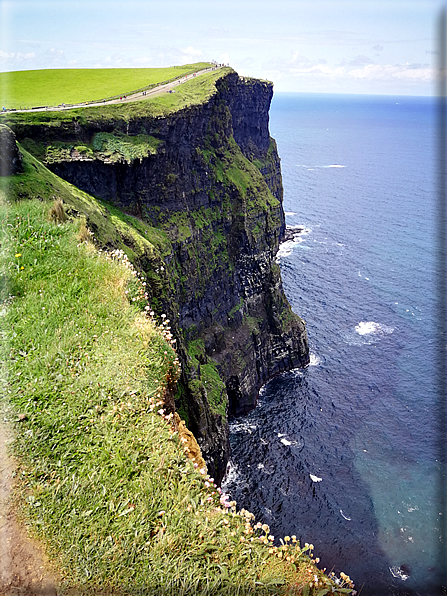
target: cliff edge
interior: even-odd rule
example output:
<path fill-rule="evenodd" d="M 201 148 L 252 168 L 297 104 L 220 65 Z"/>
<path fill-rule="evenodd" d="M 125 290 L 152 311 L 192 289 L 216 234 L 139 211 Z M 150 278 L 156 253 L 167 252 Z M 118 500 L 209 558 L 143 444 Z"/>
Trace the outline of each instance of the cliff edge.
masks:
<path fill-rule="evenodd" d="M 274 88 L 269 82 L 241 78 L 231 70 L 216 80 L 212 94 L 204 101 L 161 116 L 116 106 L 71 111 L 70 117 L 49 112 L 38 118 L 11 118 L 8 123 L 15 133 L 19 142 L 56 174 L 98 199 L 103 213 L 102 220 L 83 210 L 98 243 L 109 246 L 123 245 L 137 268 L 145 275 L 151 305 L 158 315 L 165 315 L 177 340 L 177 349 L 182 365 L 182 377 L 176 388 L 172 386 L 172 404 L 196 437 L 211 475 L 219 481 L 223 477 L 229 453 L 228 416 L 244 414 L 255 406 L 259 390 L 272 377 L 284 371 L 308 365 L 309 355 L 305 323 L 292 311 L 283 291 L 280 272 L 275 257 L 285 229 L 280 164 L 275 142 L 269 137 L 268 114 Z M 118 235 L 112 239 L 100 222 L 106 217 L 113 220 Z M 121 231 L 124 225 L 133 227 L 131 233 Z"/>

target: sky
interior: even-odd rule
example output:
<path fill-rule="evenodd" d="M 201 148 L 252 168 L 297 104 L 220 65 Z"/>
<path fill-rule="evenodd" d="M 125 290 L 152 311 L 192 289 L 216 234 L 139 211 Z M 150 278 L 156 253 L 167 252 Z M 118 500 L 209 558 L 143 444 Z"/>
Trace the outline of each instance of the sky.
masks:
<path fill-rule="evenodd" d="M 153 67 L 180 65 L 200 61 L 215 61 L 228 64 L 243 76 L 251 76 L 271 80 L 276 92 L 302 92 L 405 95 L 435 95 L 438 52 L 437 34 L 440 11 L 446 4 L 440 0 L 91 0 L 0 0 L 0 71 L 8 71 L 59 68 Z"/>

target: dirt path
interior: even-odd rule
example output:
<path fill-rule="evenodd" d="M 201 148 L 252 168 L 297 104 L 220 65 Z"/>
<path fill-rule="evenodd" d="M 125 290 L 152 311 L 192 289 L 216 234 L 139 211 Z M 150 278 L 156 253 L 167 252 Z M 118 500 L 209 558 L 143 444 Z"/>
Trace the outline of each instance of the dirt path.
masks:
<path fill-rule="evenodd" d="M 0 403 L 0 596 L 56 596 L 57 577 L 51 570 L 42 548 L 39 543 L 28 536 L 25 528 L 18 522 L 14 513 L 11 501 L 11 494 L 13 482 L 13 474 L 16 469 L 16 463 L 10 454 L 8 448 L 12 438 L 12 433 L 8 422 L 9 418 L 7 409 Z"/>

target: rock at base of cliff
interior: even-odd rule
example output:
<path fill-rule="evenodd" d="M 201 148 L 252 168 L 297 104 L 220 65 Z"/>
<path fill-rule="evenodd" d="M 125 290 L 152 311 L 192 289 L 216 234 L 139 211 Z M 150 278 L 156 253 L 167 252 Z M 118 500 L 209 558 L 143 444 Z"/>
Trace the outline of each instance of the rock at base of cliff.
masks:
<path fill-rule="evenodd" d="M 18 149 L 14 132 L 7 126 L 0 124 L 0 176 L 7 176 L 24 172 L 23 171 L 22 156 Z"/>

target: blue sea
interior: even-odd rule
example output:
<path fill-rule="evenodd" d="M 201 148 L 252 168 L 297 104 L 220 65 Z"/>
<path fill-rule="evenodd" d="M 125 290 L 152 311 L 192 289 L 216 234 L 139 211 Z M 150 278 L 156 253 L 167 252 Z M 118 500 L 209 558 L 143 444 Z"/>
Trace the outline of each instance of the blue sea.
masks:
<path fill-rule="evenodd" d="M 276 140 L 281 160 L 287 225 L 302 230 L 294 242 L 282 244 L 278 255 L 285 291 L 294 311 L 307 322 L 312 364 L 304 370 L 295 370 L 277 377 L 262 389 L 257 407 L 248 416 L 230 422 L 232 455 L 224 487 L 239 504 L 254 513 L 258 520 L 269 524 L 275 539 L 295 533 L 301 542 L 313 543 L 323 569 L 347 572 L 363 595 L 435 594 L 440 572 L 440 481 L 442 470 L 438 460 L 438 430 L 439 400 L 436 369 L 437 285 L 436 99 L 423 97 L 357 96 L 298 94 L 275 94 L 270 113 L 270 132 Z"/>

